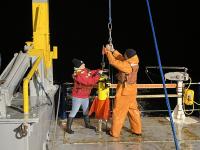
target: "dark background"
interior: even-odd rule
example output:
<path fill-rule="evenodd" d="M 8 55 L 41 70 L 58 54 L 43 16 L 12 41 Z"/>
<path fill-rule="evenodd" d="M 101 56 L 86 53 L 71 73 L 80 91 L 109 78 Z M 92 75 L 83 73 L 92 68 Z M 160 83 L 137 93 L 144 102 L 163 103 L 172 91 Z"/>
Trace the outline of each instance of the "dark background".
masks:
<path fill-rule="evenodd" d="M 50 26 L 50 38 L 52 46 L 58 46 L 58 59 L 54 61 L 54 78 L 55 82 L 72 82 L 71 75 L 73 71 L 73 67 L 71 60 L 75 57 L 83 60 L 88 68 L 95 69 L 100 67 L 102 57 L 101 52 L 102 45 L 108 43 L 108 23 L 109 19 L 108 10 L 108 0 L 49 0 Z M 199 44 L 200 38 L 199 19 L 200 9 L 198 9 L 198 1 L 166 0 L 149 0 L 151 8 L 158 45 L 161 61 L 163 66 L 176 66 L 187 67 L 193 82 L 199 82 Z M 136 50 L 140 59 L 140 67 L 138 83 L 150 82 L 145 72 L 145 66 L 158 66 L 157 58 L 150 25 L 146 2 L 145 0 L 126 0 L 124 1 L 112 0 L 112 26 L 113 24 L 112 34 L 113 44 L 116 49 L 123 53 L 125 49 L 132 48 Z M 2 66 L 1 71 L 6 66 L 13 56 L 14 52 L 18 52 L 22 50 L 26 41 L 32 40 L 32 0 L 22 0 L 20 1 L 2 1 L 0 7 L 0 19 L 1 17 L 0 30 L 1 38 L 0 51 L 2 55 Z M 160 76 L 158 72 L 155 76 Z"/>

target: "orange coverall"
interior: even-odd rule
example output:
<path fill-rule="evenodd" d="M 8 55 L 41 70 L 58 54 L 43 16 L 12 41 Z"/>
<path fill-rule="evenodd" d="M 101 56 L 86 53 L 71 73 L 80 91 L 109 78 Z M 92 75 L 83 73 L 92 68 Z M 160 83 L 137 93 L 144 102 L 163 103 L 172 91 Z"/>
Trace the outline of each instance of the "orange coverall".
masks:
<path fill-rule="evenodd" d="M 127 115 L 130 123 L 132 133 L 141 134 L 142 125 L 141 120 L 141 115 L 138 106 L 136 98 L 137 94 L 137 84 L 126 84 L 118 82 L 116 90 L 115 100 L 114 105 L 112 117 L 112 124 L 111 128 L 110 133 L 113 137 L 119 137 L 122 128 L 126 118 Z M 125 59 L 122 54 L 120 54 L 116 49 L 113 53 L 107 50 L 105 50 L 105 54 L 106 54 L 110 64 L 114 67 L 120 71 L 128 74 L 132 72 L 132 69 L 131 64 L 137 64 L 139 63 L 139 59 L 137 55 L 135 55 L 129 59 Z M 137 71 L 135 74 L 137 80 Z"/>

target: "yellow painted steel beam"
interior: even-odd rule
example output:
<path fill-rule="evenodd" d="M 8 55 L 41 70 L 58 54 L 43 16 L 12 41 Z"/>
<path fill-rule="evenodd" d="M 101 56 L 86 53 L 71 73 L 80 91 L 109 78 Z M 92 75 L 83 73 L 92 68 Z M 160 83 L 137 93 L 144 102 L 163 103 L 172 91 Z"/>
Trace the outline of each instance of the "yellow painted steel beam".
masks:
<path fill-rule="evenodd" d="M 48 0 L 32 0 L 32 16 L 33 36 L 33 41 L 27 41 L 26 43 L 26 47 L 27 45 L 28 49 L 27 53 L 31 56 L 36 57 L 34 56 L 38 57 L 33 66 L 31 70 L 24 80 L 23 83 L 23 87 L 24 107 L 24 113 L 29 113 L 29 99 L 28 86 L 29 82 L 41 61 L 42 59 L 44 62 L 44 67 L 45 77 L 47 77 L 47 73 L 48 71 L 52 66 L 52 59 L 57 59 L 58 55 L 57 48 L 56 46 L 53 46 L 53 51 L 51 51 L 50 43 L 49 30 L 49 5 Z"/>
<path fill-rule="evenodd" d="M 33 1 L 32 4 L 32 20 L 33 32 L 33 36 L 32 49 L 28 51 L 29 55 L 32 56 L 38 56 L 43 57 L 44 62 L 46 69 L 49 69 L 51 66 L 52 68 L 52 59 L 57 59 L 57 47 L 55 46 L 53 47 L 53 51 L 49 50 L 51 49 L 50 46 L 49 27 L 49 10 L 48 1 L 41 1 L 37 0 L 39 1 Z"/>
<path fill-rule="evenodd" d="M 23 103 L 24 108 L 22 109 L 24 109 L 24 113 L 27 114 L 29 113 L 29 94 L 28 89 L 29 91 L 28 85 L 30 80 L 34 74 L 38 67 L 39 63 L 40 63 L 42 58 L 40 57 L 38 57 L 30 71 L 26 77 L 24 78 L 23 83 L 23 93 L 24 105 Z"/>

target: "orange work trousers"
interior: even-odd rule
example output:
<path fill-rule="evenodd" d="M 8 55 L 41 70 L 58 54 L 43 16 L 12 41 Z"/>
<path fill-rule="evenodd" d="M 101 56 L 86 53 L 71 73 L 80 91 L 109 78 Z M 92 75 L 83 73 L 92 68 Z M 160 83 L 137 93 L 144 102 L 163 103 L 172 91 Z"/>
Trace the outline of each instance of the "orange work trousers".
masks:
<path fill-rule="evenodd" d="M 132 133 L 141 134 L 142 130 L 141 115 L 140 111 L 139 111 L 137 102 L 136 97 L 137 93 L 137 89 L 131 89 L 132 93 L 133 94 L 123 94 L 123 87 L 118 85 L 117 89 L 117 93 L 116 93 L 114 105 L 112 117 L 112 124 L 110 134 L 114 137 L 119 137 L 120 135 L 121 130 L 125 121 L 126 117 L 128 117 L 130 123 L 131 131 Z"/>

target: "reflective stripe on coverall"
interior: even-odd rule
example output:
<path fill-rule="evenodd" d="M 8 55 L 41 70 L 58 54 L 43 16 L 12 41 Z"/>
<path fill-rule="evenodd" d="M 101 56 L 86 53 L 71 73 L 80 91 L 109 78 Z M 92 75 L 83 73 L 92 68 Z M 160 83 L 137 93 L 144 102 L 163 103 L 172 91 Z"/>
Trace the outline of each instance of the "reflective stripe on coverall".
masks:
<path fill-rule="evenodd" d="M 112 121 L 111 131 L 110 132 L 113 137 L 119 137 L 123 125 L 126 118 L 126 116 L 128 116 L 131 128 L 131 133 L 141 134 L 142 125 L 141 120 L 141 115 L 139 109 L 138 111 L 138 106 L 136 98 L 137 94 L 137 87 L 136 83 L 134 84 L 127 84 L 126 87 L 122 83 L 118 83 L 116 90 L 115 101 L 113 110 Z M 113 53 L 113 54 L 109 51 L 105 52 L 111 65 L 120 71 L 127 73 L 127 74 L 132 72 L 132 68 L 130 64 L 138 64 L 139 62 L 138 56 L 136 55 L 126 60 L 125 59 L 116 49 Z"/>

